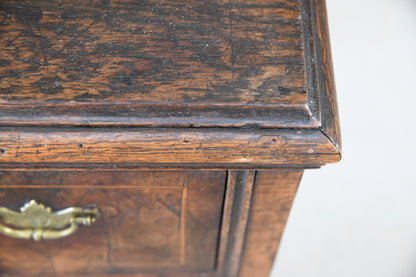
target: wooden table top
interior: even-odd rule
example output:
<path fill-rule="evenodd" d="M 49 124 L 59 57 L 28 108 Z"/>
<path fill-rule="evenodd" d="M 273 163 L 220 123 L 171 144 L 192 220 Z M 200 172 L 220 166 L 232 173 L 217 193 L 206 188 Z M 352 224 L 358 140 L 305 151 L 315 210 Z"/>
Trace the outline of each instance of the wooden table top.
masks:
<path fill-rule="evenodd" d="M 0 127 L 91 127 L 180 128 L 224 128 L 223 136 L 230 132 L 246 132 L 261 135 L 262 130 L 281 130 L 294 133 L 286 141 L 300 143 L 304 140 L 297 132 L 315 132 L 317 145 L 332 145 L 334 152 L 329 154 L 339 153 L 339 131 L 325 8 L 322 1 L 302 0 L 251 0 L 212 1 L 134 0 L 118 1 L 104 0 L 78 1 L 71 0 L 53 1 L 5 0 L 0 5 Z M 204 140 L 208 137 L 205 132 L 199 139 Z M 211 136 L 217 136 L 216 131 L 211 131 Z"/>

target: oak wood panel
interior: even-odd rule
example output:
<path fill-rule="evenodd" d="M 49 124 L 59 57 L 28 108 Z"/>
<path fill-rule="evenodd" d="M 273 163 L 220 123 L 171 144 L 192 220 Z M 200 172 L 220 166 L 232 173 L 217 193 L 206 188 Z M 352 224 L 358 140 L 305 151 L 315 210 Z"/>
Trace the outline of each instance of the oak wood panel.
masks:
<path fill-rule="evenodd" d="M 28 200 L 35 199 L 56 210 L 72 206 L 83 206 L 89 204 L 97 204 L 103 216 L 90 227 L 80 228 L 74 235 L 58 240 L 36 242 L 9 238 L 2 235 L 0 241 L 0 249 L 13 249 L 13 255 L 7 252 L 0 252 L 0 273 L 21 275 L 56 274 L 55 276 L 66 274 L 123 274 L 164 272 L 167 277 L 171 273 L 200 271 L 213 272 L 215 266 L 226 172 L 220 171 L 180 171 L 160 172 L 115 172 L 0 172 L 0 205 L 17 210 Z"/>
<path fill-rule="evenodd" d="M 242 256 L 239 277 L 267 277 L 269 275 L 285 224 L 303 172 L 303 170 L 283 169 L 273 171 L 261 171 L 257 172 L 252 196 L 244 246 Z"/>
<path fill-rule="evenodd" d="M 2 1 L 3 23 L 1 27 L 3 34 L 0 41 L 2 50 L 2 91 L 9 95 L 2 100 L 11 101 L 40 101 L 57 100 L 65 102 L 76 101 L 148 102 L 164 103 L 223 102 L 297 104 L 305 104 L 305 78 L 301 68 L 303 61 L 300 14 L 298 1 L 197 1 L 84 1 L 9 1 Z"/>
<path fill-rule="evenodd" d="M 184 247 L 183 251 L 184 255 L 182 260 L 187 266 L 203 272 L 207 272 L 216 270 L 217 264 L 218 243 L 220 234 L 220 221 L 222 217 L 224 194 L 226 183 L 226 173 L 223 171 L 187 171 L 187 181 L 185 184 L 187 188 L 187 201 L 182 202 L 185 206 L 182 208 L 187 211 L 183 220 L 187 227 L 182 229 Z"/>
<path fill-rule="evenodd" d="M 49 1 L 21 1 L 7 0 L 0 3 L 0 54 L 0 124 L 16 125 L 28 124 L 37 125 L 60 125 L 64 124 L 91 125 L 214 126 L 240 126 L 251 124 L 266 127 L 319 127 L 319 109 L 311 109 L 311 98 L 316 98 L 316 92 L 306 80 L 303 34 L 312 23 L 302 18 L 304 0 L 220 1 L 123 1 Z"/>
<path fill-rule="evenodd" d="M 68 167 L 79 164 L 101 164 L 126 165 L 170 167 L 181 166 L 199 166 L 208 165 L 225 168 L 245 167 L 252 168 L 267 166 L 272 167 L 278 165 L 319 165 L 340 160 L 339 153 L 330 140 L 318 130 L 259 130 L 254 133 L 250 130 L 206 129 L 127 129 L 119 128 L 115 129 L 25 128 L 0 128 L 0 166 L 12 167 L 14 164 L 21 167 L 30 166 L 55 166 L 60 163 Z"/>

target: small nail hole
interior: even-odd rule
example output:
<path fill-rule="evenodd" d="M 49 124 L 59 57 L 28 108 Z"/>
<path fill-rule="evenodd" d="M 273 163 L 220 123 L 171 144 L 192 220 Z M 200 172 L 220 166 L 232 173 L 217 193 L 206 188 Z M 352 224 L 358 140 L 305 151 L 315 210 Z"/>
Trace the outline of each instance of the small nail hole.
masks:
<path fill-rule="evenodd" d="M 84 147 L 82 143 L 80 143 L 78 144 L 79 148 L 83 148 Z"/>
<path fill-rule="evenodd" d="M 3 154 L 4 154 L 8 151 L 4 149 L 0 149 L 0 153 Z"/>
<path fill-rule="evenodd" d="M 184 143 L 189 143 L 189 141 L 187 140 L 183 140 Z"/>
<path fill-rule="evenodd" d="M 276 143 L 276 139 L 274 139 L 270 140 L 274 143 Z"/>

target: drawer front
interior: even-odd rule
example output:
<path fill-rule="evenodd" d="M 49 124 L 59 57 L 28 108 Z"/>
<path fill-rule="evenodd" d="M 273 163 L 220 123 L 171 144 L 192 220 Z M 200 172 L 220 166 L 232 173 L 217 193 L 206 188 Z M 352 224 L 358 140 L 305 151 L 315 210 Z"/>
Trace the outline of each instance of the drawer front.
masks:
<path fill-rule="evenodd" d="M 97 205 L 102 216 L 90 226 L 79 228 L 74 234 L 60 239 L 37 241 L 12 238 L 0 234 L 0 249 L 10 249 L 0 252 L 0 273 L 20 275 L 41 274 L 98 274 L 172 272 L 209 272 L 215 269 L 226 176 L 225 171 L 146 171 L 38 172 L 0 172 L 0 206 L 17 211 L 32 198 L 55 211 L 74 206 Z"/>

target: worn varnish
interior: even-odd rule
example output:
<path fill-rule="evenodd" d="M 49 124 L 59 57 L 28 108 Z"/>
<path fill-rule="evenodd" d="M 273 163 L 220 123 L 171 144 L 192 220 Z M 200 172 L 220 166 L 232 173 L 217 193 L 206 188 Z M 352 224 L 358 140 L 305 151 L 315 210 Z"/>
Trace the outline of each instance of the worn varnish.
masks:
<path fill-rule="evenodd" d="M 93 165 L 97 164 L 123 167 L 127 166 L 158 167 L 214 167 L 223 168 L 238 167 L 253 168 L 274 167 L 278 165 L 319 165 L 330 162 L 336 162 L 341 158 L 338 150 L 321 131 L 309 130 L 260 130 L 256 132 L 250 130 L 196 129 L 100 129 L 77 128 L 73 129 L 63 128 L 0 128 L 2 136 L 0 147 L 3 151 L 0 157 L 0 168 L 17 167 L 56 167 L 56 164 L 63 163 L 70 167 L 80 164 Z"/>
<path fill-rule="evenodd" d="M 297 1 L 290 0 L 282 1 L 269 0 L 257 1 L 118 1 L 17 1 L 7 0 L 0 4 L 0 65 L 0 122 L 17 125 L 24 124 L 40 124 L 189 125 L 239 126 L 249 124 L 274 127 L 287 126 L 317 126 L 317 113 L 310 108 L 310 98 L 316 98 L 316 93 L 307 83 L 305 72 L 305 56 L 302 31 L 311 23 L 302 19 L 302 5 Z M 243 114 L 248 120 L 239 121 Z"/>
<path fill-rule="evenodd" d="M 230 103 L 301 104 L 305 103 L 306 91 L 303 72 L 297 68 L 303 64 L 300 11 L 296 1 L 131 1 L 2 1 L 3 20 L 1 44 L 2 52 L 2 91 L 10 95 L 5 100 L 16 101 L 92 101 L 177 103 Z M 277 80 L 281 80 L 279 89 L 274 86 Z"/>
<path fill-rule="evenodd" d="M 0 235 L 0 249 L 13 249 L 13 255 L 6 251 L 0 251 L 0 274 L 21 274 L 25 275 L 54 274 L 105 274 L 154 271 L 214 271 L 226 175 L 224 171 L 173 171 L 167 172 L 143 171 L 122 171 L 102 172 L 0 172 L 0 205 L 16 210 L 32 199 L 58 210 L 73 206 L 97 205 L 102 215 L 91 227 L 82 227 L 73 235 L 57 240 L 36 242 L 10 238 Z"/>
<path fill-rule="evenodd" d="M 180 0 L 125 0 L 58 1 L 0 0 L 0 206 L 16 210 L 29 200 L 34 199 L 57 210 L 72 206 L 97 205 L 102 217 L 90 227 L 81 227 L 75 234 L 59 240 L 35 242 L 0 236 L 0 256 L 0 276 L 87 277 L 268 277 L 303 170 L 339 161 L 341 157 L 341 141 L 325 4 L 324 0 Z"/>

